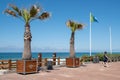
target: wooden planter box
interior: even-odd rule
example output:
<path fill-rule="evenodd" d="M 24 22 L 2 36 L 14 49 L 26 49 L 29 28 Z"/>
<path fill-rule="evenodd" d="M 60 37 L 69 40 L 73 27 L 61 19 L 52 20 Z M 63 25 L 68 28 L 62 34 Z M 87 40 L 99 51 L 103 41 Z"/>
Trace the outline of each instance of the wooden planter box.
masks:
<path fill-rule="evenodd" d="M 78 58 L 66 58 L 66 66 L 69 67 L 74 68 L 75 67 L 79 67 L 80 65 L 80 59 Z"/>
<path fill-rule="evenodd" d="M 36 73 L 37 71 L 37 60 L 18 60 L 17 63 L 17 68 L 16 69 L 17 73 L 25 74 L 30 73 Z"/>

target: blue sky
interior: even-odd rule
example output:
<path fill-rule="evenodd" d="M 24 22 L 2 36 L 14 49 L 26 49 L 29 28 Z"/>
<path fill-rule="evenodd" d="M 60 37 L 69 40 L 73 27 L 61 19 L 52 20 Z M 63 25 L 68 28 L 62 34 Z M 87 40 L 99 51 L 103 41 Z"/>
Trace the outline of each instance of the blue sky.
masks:
<path fill-rule="evenodd" d="M 75 38 L 75 46 L 76 52 L 80 52 L 89 51 L 89 26 L 90 28 L 89 21 L 89 15 L 91 11 L 94 16 L 96 16 L 99 22 L 100 23 L 92 23 L 92 51 L 101 51 L 101 52 L 110 50 L 109 48 L 110 44 L 109 39 L 109 28 L 111 25 L 112 33 L 112 47 L 113 51 L 120 51 L 120 5 L 120 0 L 0 0 L 0 52 L 10 52 L 10 51 L 14 52 L 18 51 L 22 52 L 23 50 L 24 42 L 23 38 L 24 30 L 24 22 L 16 18 L 3 14 L 3 11 L 7 8 L 9 3 L 12 3 L 16 5 L 20 8 L 28 8 L 33 4 L 39 3 L 43 9 L 45 11 L 49 11 L 52 15 L 49 19 L 44 21 L 36 20 L 31 23 L 32 41 L 32 52 L 45 52 L 49 51 L 54 52 L 59 52 L 69 51 L 69 44 L 71 32 L 69 28 L 65 25 L 65 22 L 70 19 L 84 24 L 86 25 L 84 29 L 79 31 L 76 31 Z"/>

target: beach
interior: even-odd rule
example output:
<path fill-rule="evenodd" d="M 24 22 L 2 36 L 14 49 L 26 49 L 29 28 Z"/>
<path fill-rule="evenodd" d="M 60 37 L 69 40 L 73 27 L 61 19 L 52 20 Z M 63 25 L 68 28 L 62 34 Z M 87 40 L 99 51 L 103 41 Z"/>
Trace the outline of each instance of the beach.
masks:
<path fill-rule="evenodd" d="M 61 66 L 54 66 L 54 70 L 46 70 L 40 71 L 37 73 L 33 74 L 21 75 L 23 74 L 18 74 L 15 72 L 10 72 L 6 74 L 2 75 L 0 75 L 0 80 L 120 80 L 120 62 L 111 62 L 109 63 L 109 67 L 103 67 L 105 66 L 101 63 L 103 62 L 98 63 L 94 64 L 96 63 L 88 62 L 90 63 L 85 63 L 79 67 L 77 68 L 68 68 L 64 66 L 60 67 Z"/>

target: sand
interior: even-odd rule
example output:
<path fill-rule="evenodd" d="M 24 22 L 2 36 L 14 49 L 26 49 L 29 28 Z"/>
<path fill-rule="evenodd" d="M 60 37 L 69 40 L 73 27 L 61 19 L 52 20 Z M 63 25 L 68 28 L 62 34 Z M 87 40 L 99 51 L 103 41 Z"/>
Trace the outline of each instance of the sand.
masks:
<path fill-rule="evenodd" d="M 44 71 L 39 71 L 39 73 L 31 74 L 24 75 L 18 74 L 14 72 L 15 73 L 10 73 L 2 75 L 0 75 L 0 80 L 120 80 L 120 62 L 113 62 L 109 63 L 109 67 L 103 67 L 105 66 L 101 63 L 103 62 L 95 64 L 93 63 L 86 63 L 83 65 L 77 68 L 73 68 L 61 67 L 54 67 L 54 70 Z"/>

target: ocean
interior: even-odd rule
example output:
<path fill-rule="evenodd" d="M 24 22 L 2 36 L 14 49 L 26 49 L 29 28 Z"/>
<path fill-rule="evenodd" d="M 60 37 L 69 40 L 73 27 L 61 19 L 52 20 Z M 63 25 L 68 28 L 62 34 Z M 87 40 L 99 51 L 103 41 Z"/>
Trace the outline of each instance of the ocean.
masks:
<path fill-rule="evenodd" d="M 22 52 L 0 52 L 0 60 L 9 60 L 9 59 L 13 60 L 17 60 L 22 59 Z M 63 59 L 69 57 L 69 52 L 56 52 L 56 56 L 62 58 Z M 54 52 L 42 52 L 42 58 L 52 58 Z M 85 55 L 89 56 L 89 52 L 76 52 L 75 56 L 78 57 L 84 56 Z M 32 52 L 32 58 L 38 58 L 38 53 L 40 52 Z M 92 55 L 94 55 L 98 53 L 99 53 L 101 52 L 92 52 Z M 117 53 L 118 53 L 118 52 L 117 51 Z M 102 54 L 103 53 L 101 53 L 101 54 Z"/>

